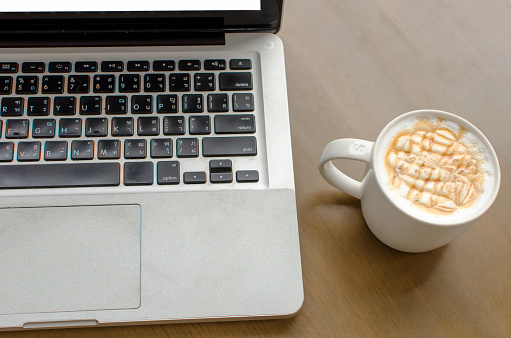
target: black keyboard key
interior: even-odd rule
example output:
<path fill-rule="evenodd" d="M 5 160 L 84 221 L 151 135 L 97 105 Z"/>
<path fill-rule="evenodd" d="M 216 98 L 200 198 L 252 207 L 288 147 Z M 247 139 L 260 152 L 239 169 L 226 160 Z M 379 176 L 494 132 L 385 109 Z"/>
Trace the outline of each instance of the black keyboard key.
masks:
<path fill-rule="evenodd" d="M 45 63 L 43 62 L 23 62 L 22 65 L 22 72 L 25 73 L 44 73 L 45 69 Z"/>
<path fill-rule="evenodd" d="M 124 185 L 128 186 L 141 185 L 153 185 L 153 162 L 126 162 L 124 165 Z"/>
<path fill-rule="evenodd" d="M 164 92 L 165 90 L 165 83 L 166 78 L 164 74 L 146 74 L 144 77 L 144 91 L 147 92 Z"/>
<path fill-rule="evenodd" d="M 170 114 L 177 113 L 178 111 L 178 96 L 175 94 L 172 94 L 168 95 L 158 95 L 157 98 L 157 113 L 162 114 Z"/>
<path fill-rule="evenodd" d="M 44 154 L 44 159 L 47 161 L 63 161 L 67 159 L 67 155 L 68 145 L 67 141 L 46 141 L 45 143 Z"/>
<path fill-rule="evenodd" d="M 219 86 L 220 90 L 225 91 L 253 90 L 252 77 L 252 73 L 248 72 L 226 72 L 224 73 L 220 73 L 219 78 Z"/>
<path fill-rule="evenodd" d="M 215 86 L 215 77 L 214 73 L 196 73 L 194 76 L 194 87 L 195 91 L 214 91 L 216 87 Z"/>
<path fill-rule="evenodd" d="M 38 94 L 39 78 L 36 76 L 18 76 L 16 80 L 16 93 L 19 94 Z"/>
<path fill-rule="evenodd" d="M 0 142 L 0 162 L 12 162 L 13 158 L 14 143 L 12 142 Z"/>
<path fill-rule="evenodd" d="M 159 161 L 157 164 L 157 182 L 159 185 L 180 184 L 180 166 L 178 161 Z"/>
<path fill-rule="evenodd" d="M 5 124 L 5 138 L 10 139 L 15 139 L 26 138 L 28 137 L 29 127 L 29 120 L 25 119 L 8 119 Z"/>
<path fill-rule="evenodd" d="M 18 63 L 14 62 L 0 62 L 0 73 L 17 73 L 18 71 Z"/>
<path fill-rule="evenodd" d="M 208 94 L 207 99 L 208 111 L 211 112 L 225 112 L 229 111 L 228 96 L 228 94 Z"/>
<path fill-rule="evenodd" d="M 128 61 L 127 66 L 127 70 L 130 72 L 144 72 L 149 71 L 150 65 L 149 61 Z"/>
<path fill-rule="evenodd" d="M 258 182 L 259 180 L 259 172 L 256 170 L 241 170 L 236 172 L 236 181 L 240 183 Z"/>
<path fill-rule="evenodd" d="M 113 75 L 95 75 L 94 78 L 94 82 L 93 89 L 95 93 L 113 93 L 115 90 L 115 76 Z"/>
<path fill-rule="evenodd" d="M 68 85 L 67 87 L 68 93 L 73 93 L 80 94 L 89 93 L 90 91 L 90 76 L 88 75 L 70 75 L 68 78 Z"/>
<path fill-rule="evenodd" d="M 76 98 L 71 96 L 65 97 L 67 96 L 57 96 L 54 98 L 53 113 L 54 115 L 59 116 L 68 116 L 75 115 L 76 113 Z"/>
<path fill-rule="evenodd" d="M 13 79 L 11 76 L 0 76 L 0 95 L 9 95 L 12 93 L 12 89 Z"/>
<path fill-rule="evenodd" d="M 78 118 L 62 118 L 59 122 L 59 136 L 62 137 L 80 137 L 81 135 L 82 120 Z"/>
<path fill-rule="evenodd" d="M 119 159 L 121 154 L 121 150 L 120 147 L 121 143 L 120 140 L 114 139 L 109 139 L 107 140 L 99 140 L 98 143 L 98 148 L 97 155 L 98 159 Z"/>
<path fill-rule="evenodd" d="M 233 181 L 233 177 L 232 172 L 222 172 L 218 173 L 210 173 L 210 182 L 213 183 L 230 183 Z"/>
<path fill-rule="evenodd" d="M 119 92 L 140 92 L 141 90 L 141 82 L 140 75 L 138 74 L 121 74 L 119 77 Z"/>
<path fill-rule="evenodd" d="M 220 59 L 216 59 L 214 60 L 205 60 L 204 63 L 204 69 L 207 70 L 225 70 L 226 68 L 226 60 Z"/>
<path fill-rule="evenodd" d="M 164 118 L 163 126 L 164 130 L 163 131 L 164 135 L 184 135 L 186 131 L 185 120 L 185 118 L 181 116 L 168 116 Z"/>
<path fill-rule="evenodd" d="M 42 81 L 42 87 L 41 92 L 44 94 L 62 94 L 64 91 L 64 76 L 60 75 L 52 75 L 48 76 L 43 76 Z"/>
<path fill-rule="evenodd" d="M 134 119 L 131 117 L 115 117 L 113 118 L 112 119 L 112 126 L 111 135 L 114 136 L 133 136 L 134 134 Z"/>
<path fill-rule="evenodd" d="M 102 100 L 101 96 L 82 96 L 80 99 L 80 110 L 79 108 L 80 115 L 100 115 L 102 111 Z"/>
<path fill-rule="evenodd" d="M 149 114 L 153 112 L 152 97 L 151 95 L 133 95 L 131 98 L 132 103 L 131 106 L 131 112 L 134 114 Z"/>
<path fill-rule="evenodd" d="M 51 138 L 55 137 L 56 122 L 55 119 L 34 119 L 32 125 L 32 137 L 35 138 Z"/>
<path fill-rule="evenodd" d="M 171 60 L 155 60 L 157 61 L 153 61 L 153 70 L 156 71 L 174 71 L 175 69 L 175 61 Z"/>
<path fill-rule="evenodd" d="M 51 73 L 67 73 L 71 72 L 72 67 L 71 62 L 50 62 L 49 64 L 48 71 Z"/>
<path fill-rule="evenodd" d="M 190 135 L 203 135 L 210 134 L 211 132 L 210 121 L 210 117 L 206 115 L 202 115 L 200 116 L 190 116 L 189 119 L 189 131 Z"/>
<path fill-rule="evenodd" d="M 85 136 L 90 137 L 102 137 L 107 136 L 108 132 L 108 119 L 104 118 L 87 118 L 85 122 Z"/>
<path fill-rule="evenodd" d="M 159 117 L 152 116 L 150 117 L 139 117 L 137 120 L 137 134 L 140 136 L 155 136 L 159 135 Z"/>
<path fill-rule="evenodd" d="M 209 165 L 209 167 L 210 173 L 225 172 L 231 172 L 232 170 L 232 161 L 228 159 L 222 159 L 218 160 L 210 160 Z"/>
<path fill-rule="evenodd" d="M 147 157 L 147 151 L 146 140 L 144 139 L 127 139 L 124 143 L 124 157 L 128 159 L 142 159 Z"/>
<path fill-rule="evenodd" d="M 255 122 L 255 116 L 251 114 L 240 114 L 236 115 L 219 115 L 215 116 L 214 122 L 215 126 L 215 133 L 220 134 L 232 134 L 251 133 L 255 133 L 256 129 Z"/>
<path fill-rule="evenodd" d="M 118 186 L 120 183 L 120 163 L 53 163 L 51 164 L 38 164 L 10 165 L 0 166 L 0 189 L 29 188 L 80 187 L 97 186 Z"/>
<path fill-rule="evenodd" d="M 176 149 L 176 153 L 177 157 L 186 158 L 190 157 L 188 158 L 198 157 L 199 153 L 199 149 L 198 140 L 197 138 L 178 138 L 177 141 Z"/>
<path fill-rule="evenodd" d="M 201 61 L 199 60 L 180 60 L 178 66 L 179 64 L 179 70 L 184 71 L 197 71 L 201 69 Z"/>
<path fill-rule="evenodd" d="M 151 142 L 151 148 L 150 150 L 151 154 L 151 158 L 171 158 L 173 155 L 172 147 L 173 143 L 171 138 L 165 138 L 161 139 L 152 139 Z"/>
<path fill-rule="evenodd" d="M 202 146 L 203 156 L 209 157 L 230 156 L 252 156 L 257 155 L 257 145 L 256 138 L 252 136 L 247 136 L 243 137 L 206 137 L 202 139 Z"/>
<path fill-rule="evenodd" d="M 184 175 L 183 180 L 185 184 L 202 184 L 206 183 L 206 173 L 202 171 L 196 171 L 194 172 L 185 172 Z"/>
<path fill-rule="evenodd" d="M 71 159 L 74 160 L 92 160 L 94 157 L 94 141 L 90 140 L 74 140 L 71 144 Z"/>
<path fill-rule="evenodd" d="M 184 113 L 197 113 L 204 112 L 203 98 L 203 94 L 186 94 L 182 95 L 182 109 Z"/>
<path fill-rule="evenodd" d="M 127 114 L 128 99 L 127 96 L 108 96 L 106 97 L 105 108 L 105 113 L 108 114 Z"/>
<path fill-rule="evenodd" d="M 252 93 L 234 93 L 232 96 L 233 106 L 233 110 L 236 112 L 245 112 L 254 111 L 254 97 Z"/>
<path fill-rule="evenodd" d="M 171 74 L 169 77 L 169 91 L 174 92 L 184 92 L 189 91 L 191 90 L 190 83 L 190 74 L 186 73 L 177 73 L 175 74 Z"/>
<path fill-rule="evenodd" d="M 75 72 L 97 72 L 98 68 L 98 63 L 95 61 L 79 61 L 75 63 Z"/>
<path fill-rule="evenodd" d="M 22 116 L 24 112 L 24 99 L 20 97 L 4 97 L 1 101 L 1 116 L 5 117 L 6 116 Z"/>
<path fill-rule="evenodd" d="M 230 69 L 235 70 L 247 70 L 252 68 L 252 63 L 250 59 L 231 59 L 230 62 Z"/>
<path fill-rule="evenodd" d="M 17 162 L 35 161 L 40 161 L 41 143 L 38 141 L 29 141 L 27 142 L 19 142 L 17 148 Z"/>
<path fill-rule="evenodd" d="M 122 72 L 124 69 L 124 63 L 121 61 L 103 61 L 101 64 L 101 71 L 104 72 Z"/>
<path fill-rule="evenodd" d="M 27 103 L 27 115 L 30 116 L 48 116 L 50 113 L 50 98 L 48 97 L 29 97 Z"/>

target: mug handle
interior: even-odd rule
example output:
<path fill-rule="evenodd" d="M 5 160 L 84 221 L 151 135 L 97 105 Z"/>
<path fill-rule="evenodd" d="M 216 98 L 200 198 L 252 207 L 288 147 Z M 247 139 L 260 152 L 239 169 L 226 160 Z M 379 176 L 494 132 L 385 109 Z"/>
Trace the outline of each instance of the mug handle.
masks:
<path fill-rule="evenodd" d="M 361 199 L 363 192 L 363 182 L 356 181 L 340 171 L 335 167 L 331 161 L 335 159 L 351 159 L 369 163 L 371 162 L 371 156 L 374 143 L 369 141 L 357 139 L 349 139 L 347 138 L 335 140 L 327 144 L 324 150 L 319 163 L 319 169 L 321 174 L 325 180 L 335 187 L 354 197 Z"/>

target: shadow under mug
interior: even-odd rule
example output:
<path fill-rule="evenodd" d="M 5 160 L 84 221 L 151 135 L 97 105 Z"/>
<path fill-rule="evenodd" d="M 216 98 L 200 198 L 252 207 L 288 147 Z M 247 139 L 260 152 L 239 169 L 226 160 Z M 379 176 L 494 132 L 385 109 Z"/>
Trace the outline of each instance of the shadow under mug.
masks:
<path fill-rule="evenodd" d="M 446 112 L 434 110 L 417 110 L 400 115 L 389 123 L 382 131 L 374 142 L 349 138 L 335 140 L 326 145 L 320 160 L 319 169 L 325 180 L 335 187 L 361 200 L 362 213 L 367 224 L 374 235 L 385 244 L 397 250 L 408 252 L 426 252 L 442 246 L 450 242 L 474 224 L 475 220 L 487 211 L 497 196 L 500 185 L 500 170 L 498 160 L 494 150 L 487 138 L 473 125 L 459 116 Z M 484 199 L 475 206 L 470 207 L 469 211 L 456 216 L 441 218 L 443 216 L 429 217 L 427 212 L 417 212 L 396 202 L 396 197 L 392 198 L 384 163 L 384 158 L 390 142 L 395 136 L 392 132 L 398 123 L 415 118 L 431 118 L 454 122 L 477 138 L 479 146 L 483 148 L 484 159 L 493 170 L 493 175 L 485 186 Z M 368 163 L 367 173 L 361 182 L 355 180 L 338 170 L 331 161 L 337 159 L 351 159 Z"/>

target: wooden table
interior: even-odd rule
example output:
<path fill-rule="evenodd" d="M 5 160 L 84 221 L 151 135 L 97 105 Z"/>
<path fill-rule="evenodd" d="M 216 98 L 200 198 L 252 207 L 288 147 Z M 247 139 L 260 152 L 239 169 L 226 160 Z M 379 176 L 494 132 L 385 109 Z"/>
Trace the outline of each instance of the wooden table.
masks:
<path fill-rule="evenodd" d="M 511 140 L 511 3 L 503 1 L 455 0 L 445 1 L 389 0 L 290 0 L 285 2 L 283 27 L 279 35 L 285 43 L 289 100 L 305 297 L 303 308 L 295 317 L 282 320 L 122 327 L 1 333 L 0 337 L 81 337 L 252 336 L 403 336 L 511 336 L 511 192 L 510 188 Z M 317 169 L 317 162 L 325 144 L 336 138 L 349 137 L 374 140 L 386 123 L 399 114 L 422 108 L 431 108 L 449 111 L 468 119 L 487 135 L 499 156 L 502 178 L 500 193 L 492 208 L 470 229 L 450 244 L 429 253 L 409 254 L 398 252 L 383 245 L 368 230 L 361 214 L 359 201 L 329 186 L 321 177 Z M 363 166 L 359 163 L 341 162 L 341 167 L 354 177 L 360 179 Z"/>

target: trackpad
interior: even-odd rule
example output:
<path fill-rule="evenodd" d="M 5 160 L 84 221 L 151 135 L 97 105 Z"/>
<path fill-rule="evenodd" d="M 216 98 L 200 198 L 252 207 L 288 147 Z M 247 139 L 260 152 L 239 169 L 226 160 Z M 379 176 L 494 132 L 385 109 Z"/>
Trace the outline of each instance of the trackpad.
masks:
<path fill-rule="evenodd" d="M 140 307 L 141 210 L 139 205 L 106 205 L 104 206 L 85 206 L 0 209 L 0 314 L 90 310 L 130 308 Z"/>

